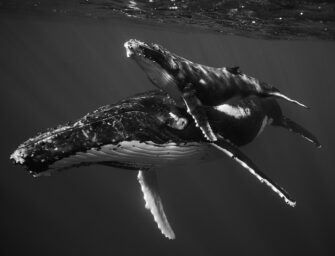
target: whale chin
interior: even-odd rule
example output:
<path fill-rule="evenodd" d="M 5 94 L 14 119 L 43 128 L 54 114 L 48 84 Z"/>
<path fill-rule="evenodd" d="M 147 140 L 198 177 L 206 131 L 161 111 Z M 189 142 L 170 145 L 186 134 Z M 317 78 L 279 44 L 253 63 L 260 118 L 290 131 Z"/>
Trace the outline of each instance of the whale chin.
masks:
<path fill-rule="evenodd" d="M 169 90 L 170 87 L 177 87 L 177 83 L 174 77 L 172 76 L 165 70 L 155 63 L 144 60 L 143 61 L 139 61 L 135 60 L 137 61 L 139 65 L 146 74 L 150 81 L 157 87 L 164 90 Z"/>

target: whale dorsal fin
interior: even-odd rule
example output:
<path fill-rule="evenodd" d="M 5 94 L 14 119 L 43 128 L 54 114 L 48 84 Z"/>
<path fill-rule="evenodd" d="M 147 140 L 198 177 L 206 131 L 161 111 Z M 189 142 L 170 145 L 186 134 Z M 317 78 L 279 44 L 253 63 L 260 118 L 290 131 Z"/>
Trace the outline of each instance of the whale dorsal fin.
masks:
<path fill-rule="evenodd" d="M 165 213 L 163 207 L 162 201 L 160 196 L 159 191 L 156 172 L 154 169 L 143 170 L 139 170 L 137 178 L 141 186 L 141 189 L 143 193 L 145 202 L 145 206 L 153 215 L 154 219 L 163 235 L 170 239 L 174 239 L 175 235 L 168 221 Z"/>
<path fill-rule="evenodd" d="M 223 139 L 219 137 L 218 141 L 210 144 L 234 160 L 239 164 L 246 169 L 253 175 L 261 182 L 264 183 L 274 191 L 278 195 L 283 198 L 286 203 L 291 206 L 294 207 L 296 203 L 285 190 L 270 179 L 250 160 L 247 156 L 234 145 L 228 141 Z"/>
<path fill-rule="evenodd" d="M 240 67 L 238 66 L 234 66 L 232 67 L 227 67 L 226 69 L 231 73 L 235 75 L 237 75 L 241 74 Z"/>

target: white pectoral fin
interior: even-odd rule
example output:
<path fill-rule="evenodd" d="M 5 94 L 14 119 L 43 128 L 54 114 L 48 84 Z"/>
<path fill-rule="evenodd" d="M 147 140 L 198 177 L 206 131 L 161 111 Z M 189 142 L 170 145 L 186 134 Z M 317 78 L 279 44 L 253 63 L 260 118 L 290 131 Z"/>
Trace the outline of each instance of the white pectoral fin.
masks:
<path fill-rule="evenodd" d="M 154 219 L 163 235 L 170 239 L 175 239 L 175 235 L 167 219 L 159 192 L 156 172 L 154 169 L 144 170 L 144 171 L 140 170 L 137 177 L 139 182 L 141 186 L 141 189 L 143 193 L 145 202 L 145 206 L 153 215 Z"/>
<path fill-rule="evenodd" d="M 216 142 L 210 144 L 219 150 L 223 152 L 237 162 L 246 169 L 253 175 L 261 182 L 266 184 L 269 187 L 277 194 L 289 205 L 293 207 L 297 204 L 296 203 L 285 190 L 270 179 L 262 172 L 260 170 L 246 155 L 235 146 L 229 142 L 221 139 Z"/>
<path fill-rule="evenodd" d="M 290 98 L 287 96 L 279 92 L 273 92 L 269 93 L 269 95 L 279 98 L 283 99 L 290 102 L 302 107 L 305 108 L 309 109 L 309 107 L 298 101 Z"/>
<path fill-rule="evenodd" d="M 208 141 L 214 141 L 218 140 L 212 129 L 208 121 L 207 114 L 199 99 L 197 98 L 191 90 L 186 91 L 186 88 L 184 94 L 183 92 L 183 97 L 185 104 L 187 108 L 187 112 L 192 116 L 196 124 L 201 130 L 203 134 Z"/>

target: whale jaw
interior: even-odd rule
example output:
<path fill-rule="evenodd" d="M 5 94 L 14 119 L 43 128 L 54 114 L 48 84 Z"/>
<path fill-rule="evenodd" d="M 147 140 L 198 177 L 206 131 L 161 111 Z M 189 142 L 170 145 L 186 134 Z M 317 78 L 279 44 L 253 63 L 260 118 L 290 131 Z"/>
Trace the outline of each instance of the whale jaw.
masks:
<path fill-rule="evenodd" d="M 28 149 L 24 148 L 19 148 L 11 155 L 10 159 L 16 164 L 25 166 L 34 177 L 47 176 L 56 171 L 60 171 L 75 167 L 85 166 L 95 164 L 99 164 L 135 170 L 141 169 L 160 168 L 171 165 L 182 165 L 186 163 L 196 161 L 201 162 L 215 159 L 218 155 L 213 153 L 208 143 L 202 143 L 194 142 L 179 144 L 173 142 L 158 144 L 150 141 L 142 142 L 135 140 L 131 141 L 124 141 L 117 144 L 107 144 L 97 148 L 92 148 L 81 152 L 79 151 L 72 155 L 61 157 L 59 156 L 42 171 L 37 168 L 44 163 L 43 158 L 38 159 L 35 155 L 35 161 L 32 161 L 33 156 L 31 156 Z"/>
<path fill-rule="evenodd" d="M 165 90 L 171 87 L 176 87 L 177 83 L 176 78 L 174 73 L 178 71 L 178 64 L 174 61 L 175 57 L 172 53 L 157 44 L 150 44 L 150 45 L 135 39 L 131 39 L 124 43 L 125 48 L 127 57 L 134 59 L 141 68 L 152 82 L 157 87 Z"/>

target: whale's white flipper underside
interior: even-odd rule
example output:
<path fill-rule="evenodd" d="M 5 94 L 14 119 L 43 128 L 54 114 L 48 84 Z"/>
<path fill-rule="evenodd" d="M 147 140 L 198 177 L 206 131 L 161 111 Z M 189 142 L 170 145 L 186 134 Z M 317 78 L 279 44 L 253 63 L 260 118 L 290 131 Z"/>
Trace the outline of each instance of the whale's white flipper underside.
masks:
<path fill-rule="evenodd" d="M 217 141 L 217 138 L 212 129 L 210 125 L 208 120 L 207 115 L 201 102 L 195 95 L 195 91 L 189 88 L 185 88 L 182 96 L 187 109 L 187 111 L 193 118 L 197 127 L 199 127 L 205 137 L 208 141 Z"/>
<path fill-rule="evenodd" d="M 245 168 L 261 182 L 266 184 L 269 187 L 278 195 L 289 205 L 293 207 L 297 204 L 296 203 L 285 190 L 270 179 L 251 161 L 248 157 L 233 144 L 223 139 L 219 139 L 219 140 L 210 144 L 227 155 L 237 162 L 243 167 Z"/>
<path fill-rule="evenodd" d="M 279 92 L 271 92 L 268 94 L 276 97 L 281 98 L 295 104 L 304 108 L 310 109 L 309 108 L 309 107 L 298 101 L 290 98 L 283 94 Z"/>
<path fill-rule="evenodd" d="M 159 192 L 156 171 L 153 169 L 143 170 L 139 170 L 137 178 L 141 186 L 141 189 L 143 193 L 145 202 L 145 206 L 153 215 L 154 219 L 163 235 L 170 239 L 175 239 L 175 235 L 169 223 L 165 214 L 161 198 Z"/>

